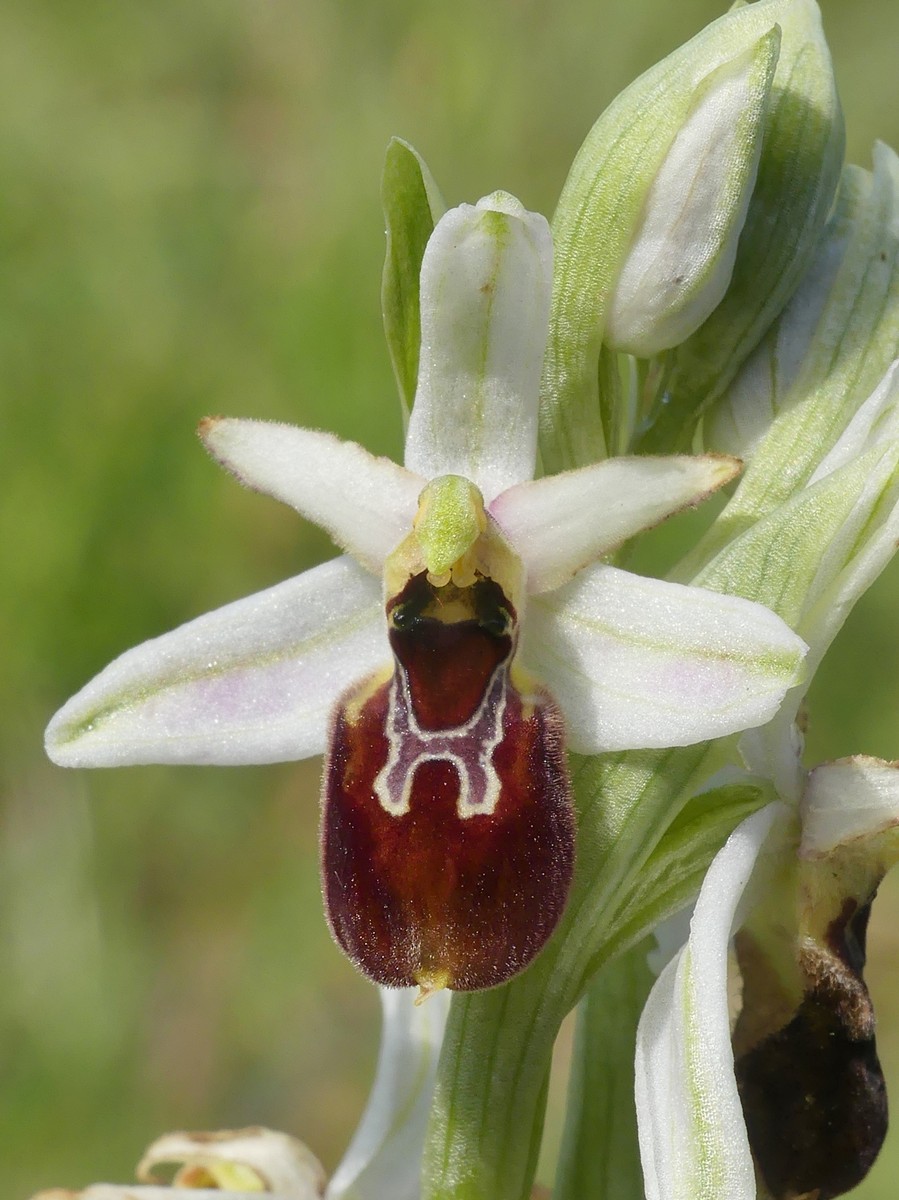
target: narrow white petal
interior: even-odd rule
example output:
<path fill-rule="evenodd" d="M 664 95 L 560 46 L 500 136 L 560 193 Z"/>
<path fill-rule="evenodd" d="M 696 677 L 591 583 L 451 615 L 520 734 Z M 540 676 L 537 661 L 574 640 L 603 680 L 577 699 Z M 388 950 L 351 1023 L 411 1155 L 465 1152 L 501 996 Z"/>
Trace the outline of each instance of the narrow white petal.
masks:
<path fill-rule="evenodd" d="M 475 482 L 488 502 L 502 490 L 533 475 L 536 455 L 538 389 L 548 326 L 552 265 L 552 242 L 548 224 L 541 215 L 528 212 L 510 196 L 498 192 L 473 206 L 463 205 L 451 210 L 439 221 L 426 247 L 421 274 L 421 349 L 418 385 L 408 430 L 405 464 L 413 471 L 428 478 L 457 473 Z"/>
<path fill-rule="evenodd" d="M 383 1015 L 382 1040 L 373 1090 L 360 1124 L 326 1191 L 326 1200 L 418 1200 L 420 1193 L 421 1159 L 441 1044 L 451 996 L 447 990 L 434 993 L 416 1006 L 417 989 L 380 989 Z"/>
<path fill-rule="evenodd" d="M 727 955 L 739 903 L 761 849 L 782 806 L 772 804 L 741 823 L 712 862 L 696 904 L 687 945 L 666 967 L 650 994 L 638 1027 L 635 1066 L 635 1097 L 647 1200 L 756 1200 L 755 1175 L 733 1069 L 727 989 Z"/>
<path fill-rule="evenodd" d="M 524 660 L 553 691 L 567 718 L 570 747 L 581 752 L 685 745 L 759 725 L 773 716 L 788 687 L 796 682 L 807 647 L 772 611 L 744 599 L 638 576 L 603 565 L 593 565 L 561 589 L 530 601 L 525 626 Z"/>
<path fill-rule="evenodd" d="M 616 457 L 587 467 L 516 485 L 495 498 L 489 509 L 526 566 L 528 592 L 537 593 L 557 588 L 579 570 L 643 530 L 653 526 L 684 507 L 698 503 L 735 476 L 741 467 L 739 461 L 725 456 Z"/>
<path fill-rule="evenodd" d="M 802 834 L 800 856 L 810 858 L 822 857 L 859 839 L 870 838 L 899 826 L 899 764 L 863 756 L 856 756 L 821 765 L 810 772 L 802 800 Z"/>
<path fill-rule="evenodd" d="M 335 542 L 375 574 L 380 574 L 385 558 L 410 531 L 425 480 L 388 459 L 373 456 L 360 445 L 340 440 L 331 434 L 273 422 L 210 417 L 201 424 L 200 434 L 213 456 L 247 486 L 285 502 L 328 532 Z"/>
<path fill-rule="evenodd" d="M 378 584 L 349 558 L 336 559 L 272 588 L 223 607 L 124 653 L 89 683 L 56 714 L 46 732 L 47 753 L 54 762 L 64 766 L 114 766 L 143 763 L 260 763 L 302 758 L 323 751 L 331 708 L 344 689 L 390 657 Z"/>

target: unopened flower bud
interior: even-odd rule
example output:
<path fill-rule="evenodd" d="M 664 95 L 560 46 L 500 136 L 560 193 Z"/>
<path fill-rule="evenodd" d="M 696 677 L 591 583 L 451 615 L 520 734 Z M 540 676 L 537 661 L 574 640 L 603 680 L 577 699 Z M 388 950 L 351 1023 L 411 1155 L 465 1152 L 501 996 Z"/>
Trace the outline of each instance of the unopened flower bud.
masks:
<path fill-rule="evenodd" d="M 681 342 L 667 360 L 643 449 L 651 452 L 659 445 L 689 446 L 697 416 L 726 391 L 739 368 L 790 299 L 808 269 L 832 205 L 840 177 L 844 148 L 844 129 L 830 58 L 815 0 L 792 0 L 767 6 L 782 29 L 781 49 L 766 114 L 758 174 L 738 244 L 731 278 L 722 301 L 690 336 Z"/>
<path fill-rule="evenodd" d="M 765 160 L 782 153 L 786 125 L 794 138 L 801 105 L 793 90 L 793 76 L 805 76 L 812 25 L 820 35 L 814 0 L 762 0 L 727 13 L 628 87 L 597 121 L 578 154 L 567 181 L 553 223 L 556 256 L 552 324 L 544 371 L 542 456 L 548 469 L 574 465 L 571 447 L 580 443 L 595 457 L 605 449 L 600 424 L 597 368 L 603 342 L 645 358 L 688 338 L 720 304 L 740 255 L 738 243 L 764 175 L 769 223 L 772 192 L 782 188 L 794 202 L 783 162 L 776 172 Z M 837 166 L 823 210 L 813 223 L 819 231 L 836 184 Z M 815 181 L 821 174 L 820 137 L 815 136 Z M 800 223 L 791 206 L 789 235 L 795 240 Z M 831 117 L 825 106 L 822 118 L 832 139 Z M 808 169 L 805 153 L 801 157 L 802 186 Z M 805 235 L 799 238 L 805 264 Z"/>
<path fill-rule="evenodd" d="M 691 110 L 675 137 L 648 190 L 633 241 L 612 291 L 606 320 L 605 341 L 611 347 L 646 359 L 683 341 L 706 319 L 722 298 L 731 278 L 738 242 L 756 176 L 769 93 L 780 44 L 780 30 L 775 26 L 745 51 L 714 68 L 696 87 Z"/>

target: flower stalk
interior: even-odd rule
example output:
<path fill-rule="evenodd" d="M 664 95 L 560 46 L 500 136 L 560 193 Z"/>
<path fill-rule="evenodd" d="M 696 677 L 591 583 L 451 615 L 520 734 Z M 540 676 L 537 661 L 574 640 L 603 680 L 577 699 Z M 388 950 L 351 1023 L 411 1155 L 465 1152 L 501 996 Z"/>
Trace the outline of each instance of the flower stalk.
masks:
<path fill-rule="evenodd" d="M 595 975 L 578 1010 L 578 1022 L 567 1103 L 566 1139 L 561 1149 L 555 1188 L 556 1200 L 573 1200 L 588 1196 L 602 1196 L 610 1200 L 632 1200 L 643 1189 L 635 1113 L 632 1103 L 634 1054 L 637 1023 L 654 979 L 647 961 L 649 942 L 640 942 Z M 610 1036 L 609 1019 L 615 1013 L 614 1036 Z"/>

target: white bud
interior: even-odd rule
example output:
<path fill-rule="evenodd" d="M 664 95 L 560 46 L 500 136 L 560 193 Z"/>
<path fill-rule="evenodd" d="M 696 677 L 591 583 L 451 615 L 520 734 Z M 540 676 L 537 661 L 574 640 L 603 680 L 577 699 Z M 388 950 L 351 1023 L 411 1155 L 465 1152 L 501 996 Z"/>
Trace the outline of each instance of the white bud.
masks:
<path fill-rule="evenodd" d="M 606 323 L 605 340 L 612 347 L 646 359 L 685 340 L 709 315 L 724 296 L 733 271 L 738 242 L 756 179 L 769 93 L 780 44 L 780 29 L 776 26 L 745 51 L 714 69 L 696 87 L 692 109 L 675 137 L 649 189 L 631 246 L 612 292 Z"/>

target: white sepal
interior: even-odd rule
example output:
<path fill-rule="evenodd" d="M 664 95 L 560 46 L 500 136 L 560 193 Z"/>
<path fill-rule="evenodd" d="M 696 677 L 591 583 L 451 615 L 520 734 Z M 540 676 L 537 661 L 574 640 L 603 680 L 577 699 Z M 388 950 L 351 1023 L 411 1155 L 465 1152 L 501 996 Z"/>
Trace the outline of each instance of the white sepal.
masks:
<path fill-rule="evenodd" d="M 45 735 L 48 756 L 60 766 L 114 766 L 145 763 L 198 763 L 230 765 L 300 759 L 323 751 L 333 703 L 351 683 L 391 658 L 378 583 L 349 558 L 341 557 L 276 586 L 211 612 L 122 654 L 73 697 L 52 719 Z"/>
<path fill-rule="evenodd" d="M 433 993 L 422 1003 L 416 1004 L 417 989 L 381 989 L 383 1032 L 374 1086 L 363 1117 L 346 1153 L 328 1185 L 326 1200 L 419 1200 L 421 1160 L 437 1066 L 451 996 L 447 989 Z"/>
<path fill-rule="evenodd" d="M 437 224 L 425 251 L 421 276 L 421 347 L 418 386 L 408 429 L 405 462 L 409 469 L 427 478 L 456 473 L 475 482 L 488 502 L 503 489 L 533 476 L 536 456 L 538 387 L 548 326 L 552 265 L 552 241 L 547 221 L 504 193 L 496 193 L 473 206 L 465 204 L 449 211 Z"/>
<path fill-rule="evenodd" d="M 528 592 L 537 593 L 557 588 L 586 565 L 607 554 L 629 538 L 653 526 L 688 505 L 698 503 L 738 474 L 740 461 L 724 456 L 617 457 L 586 467 L 519 484 L 498 495 L 489 509 L 526 567 Z"/>
<path fill-rule="evenodd" d="M 665 968 L 650 994 L 638 1027 L 635 1066 L 635 1100 L 647 1200 L 756 1200 L 755 1174 L 734 1073 L 728 1003 L 727 972 L 728 946 L 736 923 L 738 906 L 760 851 L 782 807 L 776 803 L 752 815 L 737 828 L 711 864 L 697 901 L 686 946 Z"/>
<path fill-rule="evenodd" d="M 368 569 L 379 576 L 385 559 L 410 531 L 425 480 L 388 459 L 372 455 L 358 444 L 341 440 L 331 434 L 273 422 L 225 418 L 208 418 L 200 426 L 200 435 L 213 456 L 245 485 L 285 502 L 328 532 L 335 542 Z"/>
<path fill-rule="evenodd" d="M 815 768 L 809 773 L 801 805 L 802 833 L 799 853 L 802 858 L 818 858 L 826 856 L 841 848 L 851 849 L 851 844 L 883 834 L 899 826 L 899 764 L 864 756 L 856 756 L 824 764 Z"/>
<path fill-rule="evenodd" d="M 528 610 L 523 651 L 528 666 L 550 687 L 565 713 L 571 749 L 584 753 L 621 749 L 687 745 L 764 723 L 774 715 L 787 689 L 798 681 L 807 646 L 775 613 L 746 599 L 643 577 L 603 565 L 594 565 L 557 591 L 531 600 Z"/>

